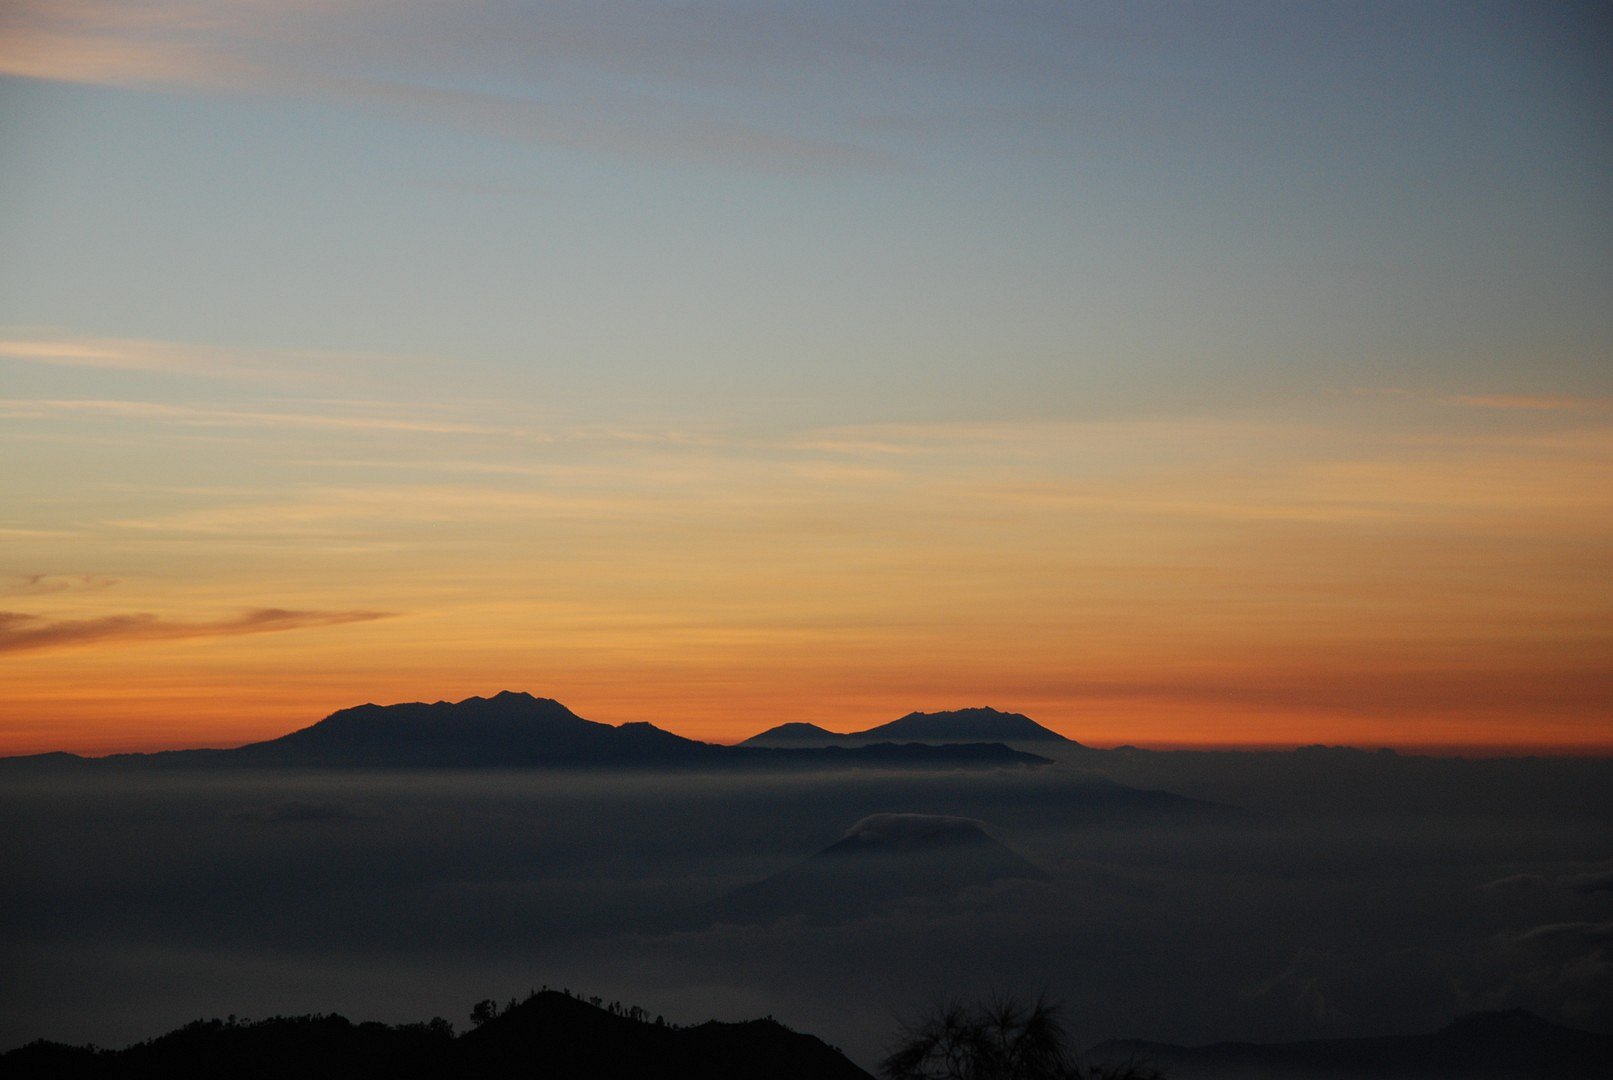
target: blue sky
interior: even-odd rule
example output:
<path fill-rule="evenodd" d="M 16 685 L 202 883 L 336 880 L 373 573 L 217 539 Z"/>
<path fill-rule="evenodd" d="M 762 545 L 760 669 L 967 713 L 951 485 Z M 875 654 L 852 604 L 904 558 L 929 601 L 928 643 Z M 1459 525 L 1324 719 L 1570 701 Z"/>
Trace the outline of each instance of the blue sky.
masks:
<path fill-rule="evenodd" d="M 0 103 L 6 144 L 0 319 L 13 326 L 220 346 L 386 353 L 469 367 L 490 393 L 556 391 L 582 408 L 721 410 L 720 389 L 747 415 L 780 395 L 827 418 L 870 406 L 951 415 L 961 393 L 1002 414 L 1080 409 L 1094 397 L 1134 408 L 1161 396 L 1386 385 L 1600 393 L 1609 328 L 1609 103 L 1604 24 L 1575 8 L 1418 5 L 842 5 L 469 6 L 449 18 L 427 5 L 151 5 L 151 22 L 126 30 L 91 5 L 20 5 L 20 37 L 42 22 L 139 46 L 130 76 L 63 64 L 65 81 L 8 79 Z"/>

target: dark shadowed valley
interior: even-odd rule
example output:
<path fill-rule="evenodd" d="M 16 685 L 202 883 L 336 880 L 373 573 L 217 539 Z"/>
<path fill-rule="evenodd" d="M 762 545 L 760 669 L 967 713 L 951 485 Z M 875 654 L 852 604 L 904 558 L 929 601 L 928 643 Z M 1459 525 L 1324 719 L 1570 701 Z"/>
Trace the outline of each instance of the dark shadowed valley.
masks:
<path fill-rule="evenodd" d="M 0 1050 L 42 1039 L 122 1048 L 201 1017 L 333 1014 L 396 1025 L 462 1013 L 466 1002 L 564 985 L 651 1005 L 676 1026 L 777 1016 L 874 1071 L 904 1022 L 937 1002 L 1007 992 L 1055 998 L 1078 1046 L 1125 1046 L 1185 1077 L 1206 1066 L 1185 1048 L 1229 1043 L 1333 1046 L 1365 1038 L 1406 1050 L 1467 1014 L 1521 1008 L 1542 1026 L 1613 1035 L 1613 762 L 1600 759 L 1440 759 L 1324 748 L 1278 753 L 1104 751 L 1037 737 L 1008 715 L 975 709 L 878 741 L 783 749 L 710 747 L 641 725 L 595 725 L 544 699 L 503 695 L 461 703 L 347 710 L 287 738 L 234 751 L 86 759 L 58 756 L 0 761 L 0 945 L 5 965 Z M 1343 1055 L 1326 1075 L 1381 1075 L 1370 1057 Z"/>

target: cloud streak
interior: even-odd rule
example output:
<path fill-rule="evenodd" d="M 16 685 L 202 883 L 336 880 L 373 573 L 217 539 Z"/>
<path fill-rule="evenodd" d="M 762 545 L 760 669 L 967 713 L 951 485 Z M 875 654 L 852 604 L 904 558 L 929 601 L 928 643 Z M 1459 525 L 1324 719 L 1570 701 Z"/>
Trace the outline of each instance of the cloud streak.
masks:
<path fill-rule="evenodd" d="M 0 360 L 50 367 L 148 373 L 256 383 L 295 380 L 300 387 L 311 381 L 326 383 L 336 380 L 336 369 L 384 360 L 393 365 L 401 358 L 319 349 L 275 349 L 228 347 L 152 339 L 104 337 L 57 331 L 35 336 L 25 332 L 0 339 Z"/>
<path fill-rule="evenodd" d="M 543 437 L 516 428 L 386 415 L 366 416 L 194 406 L 146 401 L 80 399 L 0 399 L 0 417 L 11 419 L 45 419 L 60 415 L 87 415 L 123 420 L 148 421 L 211 428 L 322 429 L 352 431 L 393 431 L 431 434 L 518 435 L 532 440 Z"/>
<path fill-rule="evenodd" d="M 23 1 L 0 8 L 0 76 L 144 89 L 246 93 L 340 104 L 516 141 L 675 160 L 724 161 L 764 171 L 812 172 L 827 168 L 891 168 L 895 160 L 880 150 L 810 134 L 782 131 L 690 103 L 680 89 L 691 77 L 685 65 L 666 70 L 659 56 L 668 49 L 638 44 L 635 35 L 599 35 L 586 26 L 570 26 L 561 12 L 521 12 L 511 21 L 489 14 L 465 32 L 474 43 L 478 72 L 503 56 L 513 87 L 492 92 L 449 85 L 459 73 L 453 47 L 408 36 L 408 18 L 394 16 L 378 24 L 366 4 L 213 5 L 167 0 L 114 4 Z M 601 94 L 595 74 L 605 72 L 616 86 L 633 79 L 665 84 L 625 100 Z M 684 38 L 683 47 L 696 48 L 704 26 L 699 20 L 663 21 L 657 26 Z M 340 69 L 363 55 L 380 56 L 384 74 L 356 76 Z M 730 62 L 744 65 L 747 41 L 725 45 Z M 557 96 L 547 89 L 558 79 L 587 89 Z M 293 43 L 305 48 L 295 63 L 282 56 Z M 307 48 L 324 61 L 309 64 Z M 510 59 L 511 40 L 520 44 Z"/>
<path fill-rule="evenodd" d="M 169 620 L 150 613 L 133 613 L 72 620 L 53 620 L 23 612 L 0 612 L 0 655 L 107 644 L 120 645 L 158 641 L 237 636 L 364 622 L 390 617 L 394 613 L 371 611 L 321 611 L 268 608 L 251 610 L 232 618 L 207 621 Z"/>
<path fill-rule="evenodd" d="M 0 596 L 43 596 L 50 593 L 81 592 L 113 587 L 119 581 L 113 577 L 105 577 L 101 574 L 22 574 L 12 578 L 10 585 L 0 584 Z"/>
<path fill-rule="evenodd" d="M 200 350 L 186 349 L 165 343 L 130 341 L 111 339 L 9 339 L 0 341 L 0 359 L 57 367 L 83 368 L 212 376 L 234 374 L 232 365 Z"/>
<path fill-rule="evenodd" d="M 25 596 L 40 595 L 70 591 L 99 590 L 109 588 L 117 584 L 116 579 L 94 574 L 61 575 L 55 574 L 31 574 L 14 577 L 9 585 L 0 585 L 0 596 Z"/>
<path fill-rule="evenodd" d="M 1443 399 L 1444 403 L 1468 408 L 1540 412 L 1557 412 L 1602 413 L 1613 412 L 1613 398 L 1559 395 L 1514 395 L 1466 395 Z"/>

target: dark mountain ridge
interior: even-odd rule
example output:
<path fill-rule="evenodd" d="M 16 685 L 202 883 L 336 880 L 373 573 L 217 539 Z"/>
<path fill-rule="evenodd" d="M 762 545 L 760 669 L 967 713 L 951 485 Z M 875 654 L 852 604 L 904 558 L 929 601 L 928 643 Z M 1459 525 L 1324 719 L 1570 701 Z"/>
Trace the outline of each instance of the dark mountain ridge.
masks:
<path fill-rule="evenodd" d="M 816 1037 L 796 1032 L 769 1018 L 740 1023 L 713 1022 L 681 1028 L 649 1020 L 642 1010 L 608 1009 L 552 990 L 534 994 L 456 1038 L 446 1021 L 392 1026 L 375 1023 L 354 1024 L 340 1016 L 278 1017 L 258 1022 L 202 1021 L 116 1052 L 38 1041 L 0 1056 L 0 1073 L 8 1077 L 68 1080 L 231 1077 L 235 1080 L 268 1080 L 294 1076 L 315 1080 L 409 1080 L 458 1076 L 495 1078 L 540 1076 L 597 1078 L 601 1080 L 680 1080 L 686 1076 L 728 1080 L 765 1076 L 788 1080 L 871 1080 L 870 1076 Z"/>
<path fill-rule="evenodd" d="M 614 726 L 581 718 L 558 701 L 506 690 L 490 698 L 472 697 L 459 702 L 409 703 L 386 706 L 367 704 L 337 711 L 316 724 L 269 741 L 244 746 L 232 752 L 242 759 L 271 764 L 483 766 L 492 765 L 518 766 L 700 762 L 721 754 L 723 747 L 685 738 L 643 722 Z"/>
<path fill-rule="evenodd" d="M 973 707 L 932 713 L 913 712 L 895 720 L 857 732 L 835 733 L 815 724 L 796 722 L 776 726 L 743 741 L 740 746 L 767 747 L 786 747 L 856 746 L 876 742 L 969 743 L 973 742 L 1038 743 L 1079 749 L 1082 745 L 1039 724 L 1027 716 L 986 707 Z"/>
<path fill-rule="evenodd" d="M 780 769 L 866 767 L 971 768 L 1046 764 L 1048 759 L 987 742 L 938 746 L 882 740 L 854 747 L 730 747 L 686 738 L 641 721 L 614 726 L 583 719 L 558 701 L 506 690 L 490 698 L 473 697 L 457 702 L 367 704 L 337 711 L 319 722 L 281 737 L 232 749 L 185 750 L 91 758 L 59 753 L 0 759 L 5 768 L 38 770 L 91 765 L 180 768 L 257 767 L 508 768 L 658 768 L 695 769 L 765 768 Z"/>

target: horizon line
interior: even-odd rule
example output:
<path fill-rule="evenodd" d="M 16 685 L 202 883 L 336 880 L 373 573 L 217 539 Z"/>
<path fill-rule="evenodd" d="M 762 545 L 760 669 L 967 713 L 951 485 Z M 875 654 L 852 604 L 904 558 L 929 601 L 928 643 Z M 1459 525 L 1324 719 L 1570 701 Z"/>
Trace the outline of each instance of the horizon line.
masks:
<path fill-rule="evenodd" d="M 1335 741 L 1323 738 L 1266 740 L 1251 739 L 1109 738 L 1090 740 L 1042 723 L 1021 710 L 970 704 L 947 709 L 909 710 L 896 718 L 980 710 L 1021 716 L 1085 749 L 1106 752 L 1129 749 L 1158 753 L 1191 752 L 1289 753 L 1307 749 L 1348 750 L 1363 753 L 1392 753 L 1400 756 L 1455 759 L 1542 758 L 1613 758 L 1613 742 L 1561 741 L 1412 740 L 1392 743 L 1381 740 Z M 615 723 L 583 717 L 559 699 L 526 691 L 504 689 L 488 694 L 471 694 L 458 699 L 412 700 L 384 703 L 366 701 L 329 710 L 313 721 L 257 737 L 211 745 L 199 745 L 162 739 L 101 741 L 71 749 L 58 745 L 38 744 L 0 751 L 0 760 L 63 754 L 88 760 L 189 751 L 226 751 L 274 740 L 319 724 L 335 714 L 360 708 L 389 708 L 407 705 L 456 705 L 510 696 L 552 702 L 577 717 L 613 727 L 642 722 L 683 738 L 718 746 L 733 747 L 782 725 L 778 724 L 738 737 L 703 738 L 678 730 L 688 725 L 630 719 Z M 805 723 L 838 737 L 856 736 L 893 721 L 875 719 L 867 729 L 840 732 L 813 721 L 784 722 Z"/>

